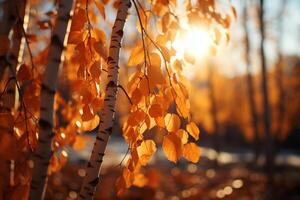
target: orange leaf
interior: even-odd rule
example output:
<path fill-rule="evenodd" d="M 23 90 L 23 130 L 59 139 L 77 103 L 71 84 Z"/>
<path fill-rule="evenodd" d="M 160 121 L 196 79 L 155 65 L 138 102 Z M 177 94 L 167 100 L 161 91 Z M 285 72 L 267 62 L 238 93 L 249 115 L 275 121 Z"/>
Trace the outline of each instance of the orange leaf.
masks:
<path fill-rule="evenodd" d="M 70 33 L 68 39 L 68 44 L 77 44 L 81 42 L 83 40 L 82 33 L 81 31 L 73 31 L 71 32 Z"/>
<path fill-rule="evenodd" d="M 82 114 L 81 117 L 83 121 L 88 121 L 94 118 L 94 114 L 90 106 L 88 104 L 84 106 L 82 110 Z"/>
<path fill-rule="evenodd" d="M 93 79 L 99 79 L 101 74 L 101 65 L 99 61 L 95 62 L 94 62 L 92 66 L 90 68 L 90 70 L 89 70 Z"/>
<path fill-rule="evenodd" d="M 106 19 L 105 9 L 103 4 L 102 3 L 97 1 L 98 0 L 94 0 L 95 3 L 100 13 L 104 20 Z"/>
<path fill-rule="evenodd" d="M 137 125 L 145 119 L 145 112 L 143 110 L 139 109 L 139 110 L 133 112 L 129 115 L 128 120 L 128 125 L 132 126 L 136 126 Z"/>
<path fill-rule="evenodd" d="M 165 155 L 166 155 L 167 159 L 175 163 L 176 163 L 182 154 L 182 150 L 183 146 L 181 140 L 177 135 L 173 134 L 169 134 L 166 136 L 164 136 L 162 147 Z"/>
<path fill-rule="evenodd" d="M 144 60 L 144 54 L 143 47 L 141 43 L 138 43 L 134 48 L 132 51 L 128 61 L 128 66 L 135 66 L 143 62 Z"/>
<path fill-rule="evenodd" d="M 104 99 L 99 97 L 97 97 L 92 101 L 91 105 L 93 109 L 94 113 L 97 113 L 101 108 L 104 102 Z"/>
<path fill-rule="evenodd" d="M 7 113 L 0 113 L 0 129 L 1 131 L 4 130 L 8 132 L 13 131 L 14 121 L 14 119 L 11 113 L 5 112 Z"/>
<path fill-rule="evenodd" d="M 142 173 L 137 173 L 139 174 L 135 174 L 134 178 L 133 185 L 139 187 L 144 187 L 147 183 L 148 180 L 147 179 Z"/>
<path fill-rule="evenodd" d="M 157 86 L 155 85 L 160 85 L 164 83 L 165 83 L 165 78 L 162 72 L 161 67 L 161 61 L 160 56 L 156 53 L 150 53 L 149 58 L 150 56 L 150 61 L 151 65 L 148 66 L 147 69 L 148 76 L 149 80 L 150 88 L 152 89 Z"/>
<path fill-rule="evenodd" d="M 163 115 L 163 111 L 161 105 L 159 104 L 155 104 L 151 105 L 151 106 L 149 110 L 149 115 L 154 118 L 159 117 L 161 117 Z"/>
<path fill-rule="evenodd" d="M 10 42 L 7 36 L 3 35 L 0 35 L 0 44 L 1 42 L 0 49 L 0 55 L 5 55 L 9 49 L 10 43 Z"/>
<path fill-rule="evenodd" d="M 76 136 L 75 142 L 73 144 L 73 146 L 72 144 L 74 150 L 79 151 L 83 150 L 85 147 L 87 143 L 83 136 Z"/>
<path fill-rule="evenodd" d="M 137 105 L 140 101 L 142 97 L 142 95 L 141 91 L 137 88 L 132 92 L 131 100 L 134 105 Z"/>
<path fill-rule="evenodd" d="M 180 129 L 175 133 L 181 140 L 182 144 L 186 144 L 188 141 L 188 135 L 186 131 L 182 129 Z"/>
<path fill-rule="evenodd" d="M 147 96 L 149 95 L 150 90 L 150 86 L 148 81 L 146 77 L 143 77 L 140 81 L 139 88 L 142 94 L 142 95 Z"/>
<path fill-rule="evenodd" d="M 71 32 L 76 31 L 80 31 L 84 28 L 84 24 L 85 24 L 87 20 L 85 11 L 84 9 L 80 9 L 73 15 L 72 19 Z"/>
<path fill-rule="evenodd" d="M 177 114 L 171 113 L 173 114 L 169 113 L 165 116 L 165 118 L 164 119 L 167 131 L 170 132 L 176 132 L 180 127 L 181 122 L 180 119 Z"/>
<path fill-rule="evenodd" d="M 197 126 L 194 122 L 190 122 L 190 123 L 186 125 L 186 129 L 192 137 L 196 140 L 200 139 L 199 138 L 199 132 L 200 132 Z"/>
<path fill-rule="evenodd" d="M 87 121 L 83 121 L 82 124 L 82 130 L 85 131 L 91 131 L 95 129 L 98 125 L 100 120 L 98 116 L 99 115 L 95 115 L 93 118 Z"/>
<path fill-rule="evenodd" d="M 183 148 L 183 154 L 184 158 L 194 163 L 197 163 L 199 161 L 200 155 L 200 147 L 198 146 L 194 143 L 187 143 L 189 144 L 185 144 Z"/>
<path fill-rule="evenodd" d="M 139 155 L 141 165 L 145 166 L 148 163 L 152 156 L 156 151 L 156 146 L 153 140 L 145 140 L 137 147 L 138 157 Z"/>
<path fill-rule="evenodd" d="M 32 78 L 31 75 L 31 71 L 28 65 L 24 64 L 22 64 L 19 69 L 17 73 L 17 77 L 18 81 L 22 82 L 23 81 L 30 80 Z"/>

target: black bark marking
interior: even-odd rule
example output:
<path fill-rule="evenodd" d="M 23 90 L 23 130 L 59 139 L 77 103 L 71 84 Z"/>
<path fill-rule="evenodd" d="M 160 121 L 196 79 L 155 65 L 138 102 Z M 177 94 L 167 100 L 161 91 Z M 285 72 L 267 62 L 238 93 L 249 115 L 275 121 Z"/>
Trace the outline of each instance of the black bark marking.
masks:
<path fill-rule="evenodd" d="M 112 60 L 113 62 L 113 59 L 110 55 L 107 59 L 107 63 L 111 62 Z"/>
<path fill-rule="evenodd" d="M 36 153 L 35 156 L 36 157 L 40 159 L 43 159 L 44 157 L 44 155 Z"/>
<path fill-rule="evenodd" d="M 95 162 L 102 163 L 103 161 L 103 159 L 100 159 Z"/>
<path fill-rule="evenodd" d="M 41 89 L 46 91 L 48 93 L 52 95 L 54 95 L 56 92 L 56 90 L 49 87 L 44 84 L 42 84 L 41 87 Z"/>
<path fill-rule="evenodd" d="M 107 89 L 109 87 L 117 87 L 116 83 L 115 82 L 111 80 L 107 85 Z"/>
<path fill-rule="evenodd" d="M 102 138 L 98 136 L 97 135 L 96 140 L 104 141 L 102 142 L 106 141 Z"/>
<path fill-rule="evenodd" d="M 91 163 L 92 162 L 88 162 L 87 168 L 88 167 L 90 168 L 93 167 Z"/>
<path fill-rule="evenodd" d="M 51 43 L 57 46 L 60 50 L 61 51 L 62 51 L 64 47 L 63 44 L 63 43 L 58 36 L 58 34 L 57 36 L 56 34 L 52 36 L 51 39 Z"/>
<path fill-rule="evenodd" d="M 97 185 L 99 181 L 99 177 L 96 177 L 95 179 L 89 182 L 90 185 L 94 187 L 97 186 Z"/>
<path fill-rule="evenodd" d="M 100 156 L 104 156 L 105 154 L 106 153 L 101 153 L 101 152 L 97 154 Z"/>
<path fill-rule="evenodd" d="M 112 128 L 114 127 L 108 127 L 110 128 L 106 128 L 105 131 L 109 133 L 113 132 L 112 131 Z"/>
<path fill-rule="evenodd" d="M 48 121 L 41 118 L 39 120 L 39 126 L 44 129 L 52 129 L 52 127 L 53 127 L 51 122 L 48 122 Z"/>

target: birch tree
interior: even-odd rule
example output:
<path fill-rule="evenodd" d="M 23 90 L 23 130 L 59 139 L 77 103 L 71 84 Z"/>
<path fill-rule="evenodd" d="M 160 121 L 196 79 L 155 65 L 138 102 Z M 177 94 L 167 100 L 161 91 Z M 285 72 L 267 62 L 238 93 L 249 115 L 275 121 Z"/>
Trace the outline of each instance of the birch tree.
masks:
<path fill-rule="evenodd" d="M 47 173 L 48 169 L 49 161 L 52 155 L 52 139 L 54 135 L 53 130 L 53 126 L 54 122 L 53 118 L 54 114 L 54 97 L 56 92 L 57 86 L 57 80 L 60 63 L 64 47 L 64 42 L 66 35 L 71 10 L 73 2 L 72 0 L 64 0 L 58 2 L 58 14 L 56 22 L 55 27 L 52 34 L 47 66 L 44 75 L 41 87 L 41 102 L 40 109 L 39 130 L 39 134 L 38 143 L 35 151 L 33 157 L 33 161 L 32 178 L 30 190 L 30 195 L 29 199 L 35 200 L 44 198 L 47 180 Z"/>
<path fill-rule="evenodd" d="M 92 199 L 97 185 L 99 181 L 99 175 L 100 169 L 105 153 L 106 146 L 108 142 L 109 137 L 112 133 L 113 124 L 114 120 L 115 108 L 115 103 L 117 96 L 118 77 L 119 63 L 119 54 L 121 46 L 121 42 L 123 37 L 123 31 L 129 8 L 130 8 L 131 4 L 130 0 L 124 0 L 120 2 L 117 14 L 114 25 L 112 30 L 111 41 L 109 49 L 109 55 L 107 59 L 108 68 L 107 77 L 106 91 L 105 95 L 103 108 L 100 113 L 100 119 L 99 128 L 96 139 L 91 156 L 86 169 L 86 175 L 83 182 L 79 196 L 80 199 Z"/>

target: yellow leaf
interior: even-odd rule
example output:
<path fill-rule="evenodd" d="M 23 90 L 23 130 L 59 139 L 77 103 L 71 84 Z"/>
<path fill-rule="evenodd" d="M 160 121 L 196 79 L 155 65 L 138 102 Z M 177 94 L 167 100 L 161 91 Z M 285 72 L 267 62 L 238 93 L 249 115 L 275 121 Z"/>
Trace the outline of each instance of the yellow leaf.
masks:
<path fill-rule="evenodd" d="M 150 64 L 147 68 L 147 70 L 149 81 L 150 89 L 152 89 L 156 87 L 156 85 L 164 84 L 165 82 L 165 78 L 162 72 L 161 67 L 161 61 L 160 56 L 156 53 L 150 53 L 149 58 L 150 56 Z"/>
<path fill-rule="evenodd" d="M 165 155 L 166 155 L 167 159 L 175 163 L 176 163 L 182 154 L 182 150 L 183 146 L 181 140 L 177 135 L 173 134 L 169 134 L 166 136 L 164 136 L 162 147 Z"/>
<path fill-rule="evenodd" d="M 192 137 L 196 140 L 200 139 L 199 138 L 199 132 L 200 132 L 197 126 L 194 122 L 190 122 L 190 123 L 186 125 L 186 129 Z"/>
<path fill-rule="evenodd" d="M 170 132 L 176 132 L 180 127 L 181 122 L 180 119 L 177 114 L 171 113 L 173 114 L 169 113 L 165 116 L 165 118 L 164 119 L 167 131 Z"/>
<path fill-rule="evenodd" d="M 152 156 L 156 151 L 156 146 L 153 140 L 144 140 L 138 148 L 137 146 L 138 157 L 139 155 L 141 165 L 146 165 L 148 163 Z"/>
<path fill-rule="evenodd" d="M 180 129 L 175 133 L 181 140 L 182 144 L 186 144 L 188 141 L 188 135 L 186 131 L 182 129 Z"/>
<path fill-rule="evenodd" d="M 183 148 L 183 154 L 184 158 L 194 163 L 197 163 L 199 161 L 200 155 L 200 147 L 198 146 L 194 143 L 187 143 L 189 144 L 185 144 Z"/>

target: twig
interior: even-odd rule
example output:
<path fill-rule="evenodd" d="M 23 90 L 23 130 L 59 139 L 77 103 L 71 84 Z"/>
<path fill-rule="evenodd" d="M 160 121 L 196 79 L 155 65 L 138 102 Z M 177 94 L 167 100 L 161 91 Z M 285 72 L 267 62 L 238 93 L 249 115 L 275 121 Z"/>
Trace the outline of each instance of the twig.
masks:
<path fill-rule="evenodd" d="M 123 87 L 124 86 L 118 85 L 117 87 L 121 89 L 125 94 L 131 105 L 133 105 L 132 101 L 131 100 L 131 99 L 126 91 Z"/>

